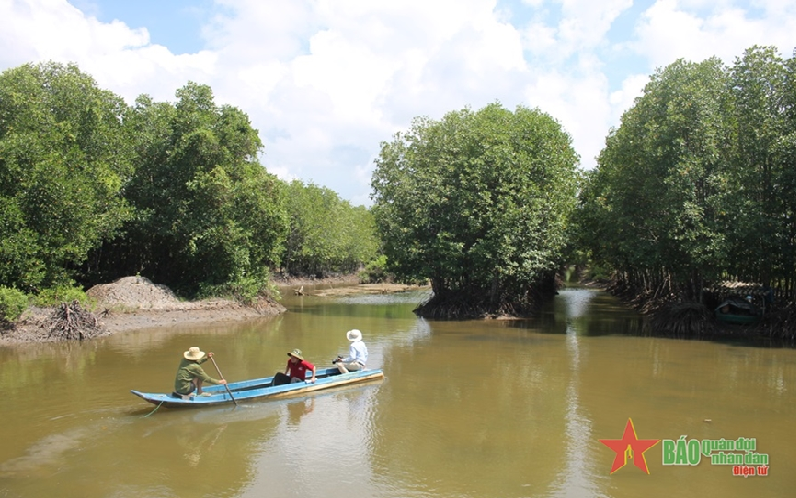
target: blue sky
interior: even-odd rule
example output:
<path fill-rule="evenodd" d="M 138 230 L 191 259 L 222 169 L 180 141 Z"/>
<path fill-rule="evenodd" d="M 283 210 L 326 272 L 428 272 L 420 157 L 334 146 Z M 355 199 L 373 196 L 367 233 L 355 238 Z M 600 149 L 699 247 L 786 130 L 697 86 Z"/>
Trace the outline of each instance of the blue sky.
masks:
<path fill-rule="evenodd" d="M 774 45 L 785 58 L 793 55 L 796 3 L 791 0 L 554 0 L 404 0 L 398 2 L 357 0 L 0 0 L 0 71 L 26 63 L 51 60 L 76 63 L 102 86 L 132 101 L 143 92 L 160 101 L 173 101 L 175 91 L 190 80 L 212 86 L 217 103 L 235 105 L 248 114 L 265 144 L 261 161 L 268 170 L 286 180 L 299 179 L 328 187 L 355 204 L 370 204 L 370 177 L 381 143 L 409 126 L 414 116 L 441 117 L 444 113 L 467 106 L 477 109 L 496 100 L 511 109 L 518 105 L 539 108 L 556 118 L 572 137 L 583 168 L 592 168 L 608 133 L 641 92 L 650 74 L 682 57 L 696 62 L 715 55 L 730 63 L 752 45 Z"/>
<path fill-rule="evenodd" d="M 193 53 L 201 50 L 206 47 L 202 35 L 202 28 L 209 18 L 219 13 L 221 9 L 217 8 L 212 0 L 136 0 L 132 1 L 116 0 L 99 2 L 87 0 L 69 2 L 87 15 L 94 16 L 101 22 L 109 23 L 115 20 L 123 21 L 129 28 L 145 27 L 149 34 L 149 43 L 166 46 L 173 54 Z"/>

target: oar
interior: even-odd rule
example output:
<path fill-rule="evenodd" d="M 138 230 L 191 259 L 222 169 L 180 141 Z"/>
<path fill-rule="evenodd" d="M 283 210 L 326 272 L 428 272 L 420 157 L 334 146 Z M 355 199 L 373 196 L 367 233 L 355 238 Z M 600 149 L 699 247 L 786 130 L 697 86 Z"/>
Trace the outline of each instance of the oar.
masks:
<path fill-rule="evenodd" d="M 220 370 L 213 357 L 211 355 L 210 359 L 214 365 L 218 373 L 222 380 L 225 380 L 223 375 Z M 235 405 L 237 407 L 237 403 L 232 393 L 227 384 L 224 384 L 227 392 Z"/>

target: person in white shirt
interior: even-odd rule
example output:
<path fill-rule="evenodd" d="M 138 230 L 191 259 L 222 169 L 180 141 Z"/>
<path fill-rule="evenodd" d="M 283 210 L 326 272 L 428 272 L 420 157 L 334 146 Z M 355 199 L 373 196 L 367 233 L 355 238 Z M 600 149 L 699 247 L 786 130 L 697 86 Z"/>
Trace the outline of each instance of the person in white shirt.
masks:
<path fill-rule="evenodd" d="M 347 332 L 346 337 L 350 343 L 349 348 L 349 355 L 345 358 L 339 358 L 335 363 L 338 369 L 342 373 L 347 373 L 350 371 L 359 371 L 365 369 L 368 357 L 368 353 L 366 345 L 362 340 L 362 335 L 359 329 L 353 329 Z"/>

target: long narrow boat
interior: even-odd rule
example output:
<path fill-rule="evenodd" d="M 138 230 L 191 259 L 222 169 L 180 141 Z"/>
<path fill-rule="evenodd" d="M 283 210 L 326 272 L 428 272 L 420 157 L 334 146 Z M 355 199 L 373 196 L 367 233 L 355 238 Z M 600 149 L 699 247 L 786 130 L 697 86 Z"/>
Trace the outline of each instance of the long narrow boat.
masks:
<path fill-rule="evenodd" d="M 266 399 L 275 399 L 302 395 L 312 392 L 350 384 L 359 383 L 384 378 L 383 369 L 365 370 L 341 374 L 335 367 L 316 370 L 316 383 L 299 383 L 270 386 L 273 377 L 253 379 L 227 384 L 236 402 Z M 202 388 L 204 392 L 210 394 L 203 396 L 179 396 L 169 393 L 151 393 L 132 390 L 133 394 L 142 398 L 146 401 L 163 407 L 201 407 L 232 403 L 234 402 L 224 385 L 210 385 Z M 307 372 L 307 379 L 311 378 L 311 372 Z"/>

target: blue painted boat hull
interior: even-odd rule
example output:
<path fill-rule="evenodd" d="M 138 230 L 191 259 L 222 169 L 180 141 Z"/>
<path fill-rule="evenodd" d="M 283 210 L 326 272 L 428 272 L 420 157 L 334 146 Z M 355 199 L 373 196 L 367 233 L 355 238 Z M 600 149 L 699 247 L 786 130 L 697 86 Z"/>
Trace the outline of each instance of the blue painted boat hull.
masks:
<path fill-rule="evenodd" d="M 381 379 L 384 375 L 381 369 L 360 371 L 340 374 L 336 368 L 329 368 L 316 370 L 316 383 L 303 383 L 287 384 L 269 387 L 273 377 L 253 379 L 231 383 L 227 385 L 237 403 L 253 400 L 274 399 L 305 395 L 317 391 L 352 384 Z M 176 397 L 169 393 L 151 393 L 132 390 L 131 393 L 142 398 L 147 402 L 166 407 L 202 407 L 233 403 L 229 393 L 223 385 L 209 385 L 202 389 L 211 396 L 196 396 L 185 399 Z M 311 372 L 307 372 L 307 379 L 311 378 Z"/>

